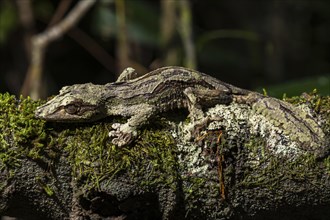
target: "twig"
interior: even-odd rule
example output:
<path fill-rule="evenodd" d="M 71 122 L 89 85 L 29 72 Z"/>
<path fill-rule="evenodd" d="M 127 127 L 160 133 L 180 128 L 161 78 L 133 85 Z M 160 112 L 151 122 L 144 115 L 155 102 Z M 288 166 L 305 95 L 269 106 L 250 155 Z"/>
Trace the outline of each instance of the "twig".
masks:
<path fill-rule="evenodd" d="M 118 68 L 121 72 L 126 66 L 129 66 L 128 44 L 127 34 L 127 30 L 125 12 L 125 1 L 123 0 L 117 0 L 115 1 L 116 9 L 117 31 L 117 35 L 118 45 L 116 51 L 118 60 Z"/>
<path fill-rule="evenodd" d="M 161 18 L 161 42 L 162 50 L 164 54 L 163 61 L 162 61 L 165 66 L 178 64 L 177 63 L 178 57 L 178 53 L 177 49 L 178 48 L 173 45 L 175 30 L 175 21 L 177 17 L 175 11 L 176 13 L 176 8 L 177 2 L 173 1 L 163 0 L 161 2 L 161 9 L 162 13 Z"/>
<path fill-rule="evenodd" d="M 49 23 L 48 22 L 48 27 L 50 27 L 52 26 L 56 23 L 61 19 L 62 19 L 62 18 L 69 8 L 70 4 L 71 6 L 72 0 L 62 0 L 59 4 Z"/>
<path fill-rule="evenodd" d="M 77 4 L 65 18 L 60 22 L 54 26 L 48 28 L 43 32 L 33 37 L 32 38 L 32 42 L 31 59 L 29 68 L 22 89 L 22 94 L 26 96 L 29 95 L 34 99 L 40 98 L 41 79 L 43 67 L 44 53 L 46 48 L 48 44 L 64 35 L 68 30 L 76 24 L 79 20 L 96 1 L 97 0 L 80 0 Z"/>
<path fill-rule="evenodd" d="M 197 66 L 196 61 L 195 47 L 194 45 L 192 33 L 191 10 L 189 0 L 182 0 L 179 2 L 180 10 L 180 19 L 179 32 L 181 36 L 184 47 L 185 53 L 185 66 L 191 68 L 196 69 Z"/>
<path fill-rule="evenodd" d="M 34 18 L 31 5 L 31 1 L 29 0 L 22 1 L 20 0 L 16 0 L 16 3 L 18 11 L 20 22 L 24 30 L 24 35 L 23 33 L 25 51 L 27 55 L 28 59 L 30 57 L 31 49 L 31 37 L 33 36 L 34 32 Z"/>

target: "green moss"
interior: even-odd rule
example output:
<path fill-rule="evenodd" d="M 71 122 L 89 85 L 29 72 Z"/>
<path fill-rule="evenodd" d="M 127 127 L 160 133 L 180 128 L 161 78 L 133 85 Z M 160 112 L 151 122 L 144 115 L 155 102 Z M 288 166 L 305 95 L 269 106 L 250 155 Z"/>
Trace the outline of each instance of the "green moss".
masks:
<path fill-rule="evenodd" d="M 284 95 L 283 99 L 286 101 L 296 105 L 304 104 L 309 106 L 316 114 L 318 114 L 322 122 L 321 127 L 326 136 L 329 136 L 330 134 L 330 96 L 322 96 L 318 94 L 316 89 L 309 93 L 304 93 L 300 96 L 296 96 L 294 97 L 288 98 Z"/>
<path fill-rule="evenodd" d="M 46 186 L 45 184 L 43 188 L 44 190 L 47 194 L 48 196 L 52 196 L 54 193 L 53 189 L 48 185 L 46 183 Z"/>
<path fill-rule="evenodd" d="M 134 169 L 132 169 L 136 172 L 132 172 L 133 176 L 143 176 L 146 172 L 148 178 L 141 182 L 141 183 L 146 185 L 162 183 L 171 187 L 173 187 L 173 184 L 177 182 L 178 178 L 178 173 L 179 165 L 177 161 L 177 153 L 175 143 L 173 139 L 166 131 L 162 130 L 144 130 L 141 135 L 141 138 L 130 152 L 131 160 L 136 162 Z M 145 161 L 141 160 L 141 158 L 145 158 Z"/>
<path fill-rule="evenodd" d="M 201 190 L 204 186 L 205 188 L 206 180 L 207 179 L 200 177 L 192 176 L 188 176 L 184 178 L 184 180 L 183 191 L 185 196 L 184 200 L 186 201 L 186 206 L 185 211 L 186 209 L 185 217 L 189 216 L 191 213 L 189 212 L 194 212 L 194 210 L 198 210 L 202 207 L 200 198 L 206 194 Z"/>
<path fill-rule="evenodd" d="M 153 121 L 153 126 L 141 130 L 137 139 L 131 146 L 121 148 L 113 145 L 108 135 L 112 122 L 123 121 L 123 118 L 116 118 L 112 121 L 106 121 L 82 124 L 62 124 L 58 123 L 48 124 L 34 117 L 34 110 L 41 102 L 25 98 L 16 99 L 13 95 L 5 94 L 0 94 L 0 171 L 7 170 L 8 179 L 15 175 L 15 169 L 21 165 L 22 158 L 48 163 L 53 163 L 56 167 L 56 160 L 63 152 L 72 166 L 73 179 L 87 188 L 98 188 L 106 181 L 111 181 L 120 175 L 125 175 L 132 183 L 147 188 L 163 185 L 175 189 L 178 180 L 182 181 L 182 188 L 187 202 L 187 210 L 196 210 L 200 204 L 193 201 L 199 201 L 200 196 L 205 195 L 205 191 L 201 191 L 209 181 L 201 176 L 191 176 L 181 177 L 179 172 L 185 169 L 184 165 L 178 163 L 178 155 L 176 143 L 168 132 L 163 120 L 159 118 Z M 244 173 L 239 181 L 239 186 L 248 187 L 266 185 L 272 189 L 281 187 L 281 182 L 286 179 L 293 179 L 301 181 L 314 181 L 316 163 L 314 157 L 306 154 L 293 161 L 269 156 L 264 142 L 261 138 L 255 137 L 244 145 L 251 158 L 246 158 L 246 163 L 241 168 Z M 285 99 L 295 104 L 308 102 L 317 112 L 321 113 L 325 120 L 325 131 L 330 131 L 330 97 L 321 97 L 313 93 L 309 96 Z M 51 180 L 43 182 L 41 189 L 50 196 L 56 191 L 52 189 Z M 219 182 L 217 178 L 209 185 L 210 191 L 214 190 L 214 194 L 219 200 Z M 330 161 L 329 157 L 323 161 L 327 171 L 330 175 Z M 4 188 L 6 183 L 2 182 L 0 186 L 0 191 Z M 249 159 L 259 157 L 259 161 L 253 161 Z M 290 167 L 283 171 L 282 167 Z M 225 168 L 225 172 L 230 169 Z"/>
<path fill-rule="evenodd" d="M 39 185 L 41 189 L 43 189 L 44 192 L 49 196 L 55 195 L 54 194 L 55 192 L 51 185 L 46 183 L 47 181 L 46 179 L 39 176 L 37 176 L 36 179 L 37 184 Z"/>
<path fill-rule="evenodd" d="M 323 103 L 324 98 L 330 98 L 321 96 L 318 94 L 316 89 L 313 90 L 313 91 L 309 93 L 305 93 L 300 96 L 295 96 L 290 98 L 286 97 L 286 94 L 283 95 L 283 100 L 296 105 L 303 104 L 307 104 L 312 109 L 316 112 L 319 113 L 320 111 L 320 109 Z"/>
<path fill-rule="evenodd" d="M 6 93 L 0 95 L 0 171 L 3 175 L 3 181 L 0 186 L 0 193 L 10 181 L 10 179 L 15 178 L 16 172 L 19 172 L 23 162 L 27 160 L 34 161 L 43 168 L 45 168 L 45 173 L 50 173 L 51 171 L 50 165 L 55 164 L 55 160 L 59 155 L 59 151 L 53 146 L 56 144 L 51 144 L 54 138 L 51 134 L 51 128 L 47 128 L 45 121 L 36 119 L 34 116 L 34 112 L 37 106 L 41 105 L 41 101 L 34 101 L 29 98 L 20 97 L 18 100 L 15 96 Z M 45 183 L 41 185 L 40 189 L 45 191 L 49 195 L 51 195 L 55 192 Z M 35 179 L 38 183 L 38 175 L 36 171 L 35 175 Z M 54 182 L 54 180 L 48 179 L 44 182 Z"/>
<path fill-rule="evenodd" d="M 25 98 L 16 99 L 16 97 L 7 93 L 3 94 L 0 94 L 0 144 L 1 142 L 0 150 L 0 170 L 14 168 L 20 165 L 20 158 L 29 157 L 33 159 L 37 158 L 41 158 L 45 147 L 46 136 L 45 121 L 34 119 L 34 110 L 41 103 L 33 101 L 29 98 L 23 99 Z"/>
<path fill-rule="evenodd" d="M 177 165 L 175 147 L 173 139 L 165 131 L 156 129 L 150 130 L 144 130 L 140 133 L 139 137 L 135 143 L 128 147 L 119 147 L 112 145 L 107 133 L 112 123 L 99 123 L 89 127 L 78 127 L 73 131 L 67 130 L 60 139 L 65 138 L 67 139 L 65 150 L 69 155 L 69 159 L 72 163 L 74 176 L 80 180 L 85 186 L 93 188 L 98 188 L 101 181 L 105 180 L 109 181 L 117 175 L 124 172 L 132 179 L 143 176 L 139 182 L 140 185 L 149 187 L 161 182 L 170 185 L 177 179 L 175 172 Z"/>
<path fill-rule="evenodd" d="M 316 172 L 321 172 L 318 166 L 315 156 L 307 153 L 300 156 L 294 160 L 288 158 L 279 156 L 277 157 L 272 156 L 267 150 L 265 143 L 258 137 L 252 137 L 249 142 L 244 145 L 249 149 L 250 154 L 246 160 L 245 170 L 244 175 L 240 182 L 239 186 L 250 187 L 255 187 L 260 186 L 267 187 L 271 189 L 281 188 L 281 183 L 286 180 L 303 181 L 315 181 Z"/>
<path fill-rule="evenodd" d="M 142 180 L 138 182 L 143 186 L 153 186 L 160 182 L 170 186 L 176 181 L 178 168 L 176 150 L 173 138 L 164 130 L 164 126 L 159 126 L 162 121 L 156 124 L 158 129 L 144 130 L 140 132 L 139 137 L 130 147 L 125 147 L 121 148 L 114 146 L 108 136 L 108 132 L 111 126 L 111 122 L 100 122 L 92 124 L 51 124 L 51 126 L 47 126 L 45 121 L 34 118 L 34 110 L 41 103 L 38 101 L 34 101 L 29 98 L 25 98 L 16 99 L 14 96 L 7 94 L 0 94 L 0 169 L 14 170 L 21 165 L 22 159 L 28 158 L 40 162 L 48 163 L 55 160 L 63 150 L 68 156 L 68 160 L 72 164 L 73 172 L 73 176 L 82 184 L 91 188 L 98 187 L 101 181 L 105 180 L 109 181 L 117 175 L 126 172 L 132 180 L 138 177 Z M 49 194 L 49 187 L 42 187 Z M 122 120 L 117 118 L 115 121 Z"/>
<path fill-rule="evenodd" d="M 326 159 L 325 157 L 324 163 L 326 171 L 330 176 L 330 157 L 329 155 Z"/>
<path fill-rule="evenodd" d="M 258 137 L 252 137 L 249 142 L 244 145 L 249 151 L 252 157 L 255 158 L 265 158 L 265 154 L 266 142 L 264 138 Z"/>
<path fill-rule="evenodd" d="M 330 96 L 326 96 L 328 97 L 321 97 L 319 107 L 319 112 L 322 117 L 323 118 L 325 123 L 323 125 L 323 130 L 327 135 L 328 137 L 330 134 Z"/>

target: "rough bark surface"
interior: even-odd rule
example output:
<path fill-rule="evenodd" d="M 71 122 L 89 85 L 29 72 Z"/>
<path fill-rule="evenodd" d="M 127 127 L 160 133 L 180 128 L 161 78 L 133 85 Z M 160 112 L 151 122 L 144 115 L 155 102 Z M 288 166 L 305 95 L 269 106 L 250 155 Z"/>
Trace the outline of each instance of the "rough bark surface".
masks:
<path fill-rule="evenodd" d="M 190 122 L 186 121 L 186 113 L 180 110 L 156 117 L 150 124 L 140 131 L 139 137 L 130 147 L 118 148 L 112 144 L 108 137 L 108 130 L 112 123 L 125 120 L 121 118 L 109 118 L 99 122 L 83 124 L 70 124 L 48 123 L 34 118 L 34 109 L 41 103 L 26 99 L 18 99 L 8 94 L 0 94 L 0 216 L 11 216 L 23 219 L 251 219 L 327 219 L 330 213 L 330 156 L 317 157 L 311 152 L 303 152 L 294 156 L 274 153 L 265 135 L 252 129 L 249 123 L 251 119 L 241 120 L 238 116 L 245 116 L 246 109 L 236 106 L 228 107 L 218 106 L 208 111 L 221 111 L 220 115 L 236 112 L 232 118 L 224 118 L 200 130 L 195 141 L 184 140 Z M 324 149 L 330 149 L 330 97 L 321 97 L 314 93 L 307 97 L 297 97 L 287 100 L 297 105 L 306 104 L 315 111 L 326 138 Z"/>

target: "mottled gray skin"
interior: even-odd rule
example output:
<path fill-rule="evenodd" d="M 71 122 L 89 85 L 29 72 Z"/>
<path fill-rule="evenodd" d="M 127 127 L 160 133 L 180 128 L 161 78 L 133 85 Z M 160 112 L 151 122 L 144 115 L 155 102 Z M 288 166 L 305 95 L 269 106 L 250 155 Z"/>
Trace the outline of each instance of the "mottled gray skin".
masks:
<path fill-rule="evenodd" d="M 133 68 L 128 68 L 121 74 L 116 82 L 103 85 L 94 85 L 90 83 L 67 86 L 61 89 L 59 94 L 36 110 L 36 117 L 50 121 L 67 122 L 85 122 L 94 121 L 109 116 L 119 115 L 129 118 L 126 124 L 114 124 L 113 129 L 109 134 L 114 144 L 121 146 L 128 144 L 133 140 L 136 135 L 136 130 L 144 124 L 153 116 L 161 112 L 167 111 L 174 108 L 188 108 L 191 121 L 198 122 L 205 119 L 203 109 L 214 106 L 217 104 L 229 104 L 233 102 L 247 104 L 258 114 L 263 114 L 271 121 L 278 126 L 282 127 L 289 131 L 293 131 L 292 137 L 303 144 L 308 143 L 312 140 L 318 143 L 322 141 L 322 132 L 315 120 L 299 109 L 290 104 L 274 98 L 266 97 L 258 93 L 239 88 L 197 71 L 181 67 L 165 67 L 152 71 L 138 78 Z M 296 135 L 297 132 L 301 132 L 301 135 Z"/>

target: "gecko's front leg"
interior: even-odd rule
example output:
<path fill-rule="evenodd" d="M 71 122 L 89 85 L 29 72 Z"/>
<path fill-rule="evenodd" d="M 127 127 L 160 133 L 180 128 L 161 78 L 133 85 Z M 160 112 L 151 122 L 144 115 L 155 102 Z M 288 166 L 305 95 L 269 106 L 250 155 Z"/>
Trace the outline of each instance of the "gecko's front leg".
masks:
<path fill-rule="evenodd" d="M 136 137 L 137 135 L 137 128 L 138 128 L 145 124 L 148 120 L 154 113 L 154 106 L 147 104 L 141 104 L 134 106 L 128 107 L 130 112 L 131 112 L 132 117 L 128 119 L 127 123 L 122 124 L 120 123 L 115 123 L 112 125 L 112 129 L 109 133 L 109 137 L 113 138 L 112 143 L 120 147 L 126 145 L 130 144 Z"/>

